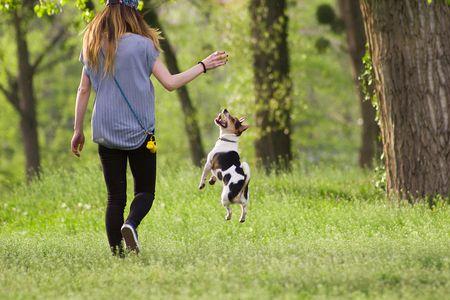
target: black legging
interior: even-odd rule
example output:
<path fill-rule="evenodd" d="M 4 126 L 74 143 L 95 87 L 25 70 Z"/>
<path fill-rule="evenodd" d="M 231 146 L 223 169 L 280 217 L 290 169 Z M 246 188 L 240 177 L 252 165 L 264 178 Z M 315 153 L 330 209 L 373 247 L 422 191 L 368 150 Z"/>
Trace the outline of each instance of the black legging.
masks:
<path fill-rule="evenodd" d="M 155 192 L 156 166 L 156 154 L 149 151 L 146 147 L 147 142 L 149 139 L 148 137 L 145 142 L 138 148 L 134 150 L 125 150 L 111 149 L 99 144 L 98 151 L 103 169 L 104 176 L 107 188 L 108 197 L 105 222 L 108 239 L 111 247 L 118 246 L 121 242 L 122 238 L 120 229 L 124 222 L 124 209 L 126 205 L 126 178 L 127 158 L 129 161 L 134 180 L 134 199 L 131 204 L 129 213 L 126 222 L 131 224 L 136 228 L 149 211 L 153 203 Z"/>

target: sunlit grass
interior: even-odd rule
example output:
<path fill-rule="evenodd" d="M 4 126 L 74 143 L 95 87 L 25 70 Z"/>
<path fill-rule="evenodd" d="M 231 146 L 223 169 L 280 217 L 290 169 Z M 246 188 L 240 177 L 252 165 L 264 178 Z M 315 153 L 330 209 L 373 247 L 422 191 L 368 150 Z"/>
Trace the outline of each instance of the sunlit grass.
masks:
<path fill-rule="evenodd" d="M 219 204 L 220 187 L 208 187 L 202 192 L 196 191 L 200 170 L 181 167 L 177 170 L 160 165 L 158 169 L 157 198 L 152 210 L 139 229 L 143 251 L 139 257 L 129 256 L 122 260 L 110 256 L 104 231 L 105 188 L 101 171 L 96 167 L 77 169 L 73 172 L 57 171 L 44 174 L 43 179 L 28 186 L 19 187 L 2 199 L 0 213 L 0 298 L 135 298 L 262 298 L 308 298 L 315 297 L 444 299 L 450 292 L 450 211 L 444 203 L 431 210 L 425 205 L 392 204 L 386 201 L 381 193 L 370 185 L 370 175 L 350 168 L 318 167 L 296 168 L 292 174 L 265 176 L 254 170 L 250 187 L 251 204 L 246 224 L 238 224 L 239 207 L 235 207 L 235 213 L 231 222 L 223 221 L 225 211 Z"/>

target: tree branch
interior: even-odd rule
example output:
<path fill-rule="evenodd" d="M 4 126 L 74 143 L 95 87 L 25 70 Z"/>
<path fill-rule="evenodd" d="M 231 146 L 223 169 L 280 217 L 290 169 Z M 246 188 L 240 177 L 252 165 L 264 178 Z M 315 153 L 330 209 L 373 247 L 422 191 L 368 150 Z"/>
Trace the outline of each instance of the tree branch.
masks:
<path fill-rule="evenodd" d="M 5 87 L 0 83 L 0 90 L 4 95 L 5 97 L 9 99 L 10 97 L 11 99 L 12 92 Z"/>
<path fill-rule="evenodd" d="M 45 63 L 40 65 L 35 71 L 36 75 L 43 71 L 47 71 L 54 67 L 61 62 L 70 58 L 72 58 L 75 48 L 75 46 L 72 46 L 66 51 L 57 56 L 53 57 L 54 58 L 49 60 Z"/>
<path fill-rule="evenodd" d="M 33 72 L 36 72 L 46 55 L 53 49 L 66 34 L 65 26 L 61 26 L 58 32 L 53 38 L 47 46 L 37 57 L 35 61 L 32 65 L 32 68 Z"/>
<path fill-rule="evenodd" d="M 19 96 L 19 91 L 18 87 L 17 78 L 11 74 L 11 72 L 5 67 L 4 66 L 3 70 L 6 75 L 8 84 L 8 88 L 3 85 L 0 82 L 0 90 L 8 101 L 18 113 L 23 117 L 23 113 L 20 107 Z"/>
<path fill-rule="evenodd" d="M 10 90 L 5 87 L 0 83 L 0 90 L 8 101 L 13 107 L 20 115 L 23 115 L 22 111 L 20 108 L 18 95 L 18 91 L 13 85 Z"/>

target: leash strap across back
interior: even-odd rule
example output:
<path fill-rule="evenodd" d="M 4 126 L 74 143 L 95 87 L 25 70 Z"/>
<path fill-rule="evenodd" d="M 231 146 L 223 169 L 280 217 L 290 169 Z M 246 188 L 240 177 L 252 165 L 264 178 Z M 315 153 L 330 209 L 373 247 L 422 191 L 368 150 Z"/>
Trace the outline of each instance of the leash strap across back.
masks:
<path fill-rule="evenodd" d="M 114 74 L 113 77 L 114 81 L 127 105 L 135 118 L 139 124 L 142 129 L 143 129 L 145 133 L 149 135 L 153 135 L 155 133 L 146 129 L 145 127 L 138 116 L 136 112 L 133 108 L 130 102 L 126 96 L 117 79 Z M 101 51 L 102 56 L 104 57 L 103 51 Z"/>
<path fill-rule="evenodd" d="M 113 76 L 114 81 L 126 103 L 130 110 L 141 127 L 145 132 L 147 134 L 152 134 L 151 132 L 147 130 L 139 118 L 137 114 L 133 108 L 132 107 L 129 101 L 120 85 L 117 80 L 115 76 Z"/>

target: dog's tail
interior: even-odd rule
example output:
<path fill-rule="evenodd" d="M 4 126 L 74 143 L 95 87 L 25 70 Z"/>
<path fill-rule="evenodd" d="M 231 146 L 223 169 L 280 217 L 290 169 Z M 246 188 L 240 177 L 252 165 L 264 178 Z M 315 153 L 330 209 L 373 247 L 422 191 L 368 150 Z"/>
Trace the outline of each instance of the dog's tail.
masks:
<path fill-rule="evenodd" d="M 242 162 L 241 166 L 246 177 L 241 193 L 243 193 L 245 198 L 248 199 L 248 186 L 250 179 L 250 168 L 247 162 Z"/>

